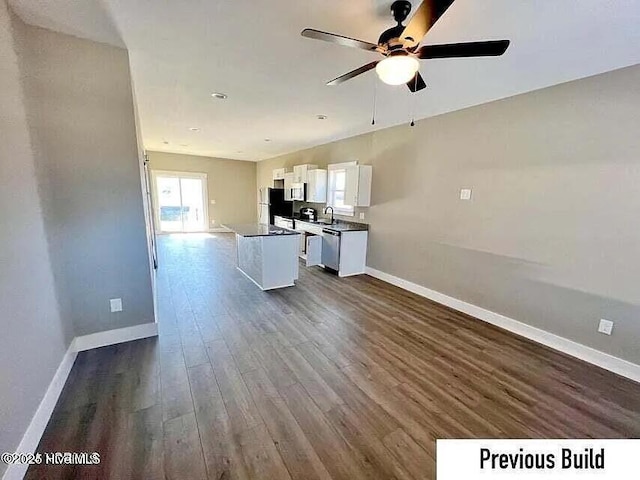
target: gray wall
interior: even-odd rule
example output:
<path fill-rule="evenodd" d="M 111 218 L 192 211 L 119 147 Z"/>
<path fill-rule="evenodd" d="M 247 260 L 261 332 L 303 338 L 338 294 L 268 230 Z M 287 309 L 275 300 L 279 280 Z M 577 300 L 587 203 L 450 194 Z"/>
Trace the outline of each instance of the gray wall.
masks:
<path fill-rule="evenodd" d="M 32 129 L 41 189 L 45 206 L 45 224 L 51 245 L 53 268 L 63 316 L 72 320 L 75 336 L 155 321 L 148 254 L 132 93 L 127 51 L 121 49 L 21 24 L 20 58 L 24 76 L 29 125 Z M 122 298 L 124 311 L 113 315 L 109 309 L 109 298 Z"/>
<path fill-rule="evenodd" d="M 375 132 L 258 163 L 258 187 L 270 185 L 272 168 L 305 163 L 323 164 L 354 160 L 373 165 L 372 207 L 363 210 L 371 227 L 367 265 L 636 363 L 640 363 L 640 291 L 637 286 L 640 269 L 640 229 L 637 225 L 640 211 L 640 114 L 640 65 L 420 121 L 414 128 L 402 126 Z M 596 332 L 600 317 L 616 322 L 610 338 Z M 468 202 L 459 200 L 460 188 L 473 188 L 473 199 Z"/>
<path fill-rule="evenodd" d="M 14 46 L 10 17 L 4 0 L 0 0 L 0 139 L 0 277 L 0 452 L 15 451 L 61 360 L 72 336 L 71 325 L 62 323 L 55 294 L 41 207 L 38 194 L 34 163 L 17 58 Z M 0 461 L 0 476 L 7 467 Z"/>

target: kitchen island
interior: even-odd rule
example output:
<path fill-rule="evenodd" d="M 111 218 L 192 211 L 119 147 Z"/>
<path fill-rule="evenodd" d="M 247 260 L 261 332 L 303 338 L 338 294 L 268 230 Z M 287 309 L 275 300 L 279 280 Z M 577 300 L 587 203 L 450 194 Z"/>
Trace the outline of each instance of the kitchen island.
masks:
<path fill-rule="evenodd" d="M 237 268 L 261 289 L 266 290 L 291 286 L 298 277 L 298 266 L 299 232 L 271 225 L 255 224 L 233 224 L 224 226 L 236 234 L 237 256 Z"/>

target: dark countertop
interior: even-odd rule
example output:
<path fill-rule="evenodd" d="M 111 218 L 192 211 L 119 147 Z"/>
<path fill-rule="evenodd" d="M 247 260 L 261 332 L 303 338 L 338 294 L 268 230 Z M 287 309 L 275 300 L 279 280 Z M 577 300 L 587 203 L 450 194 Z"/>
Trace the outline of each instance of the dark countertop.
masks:
<path fill-rule="evenodd" d="M 268 236 L 298 235 L 301 233 L 272 225 L 256 224 L 232 224 L 222 225 L 225 227 L 239 235 L 245 237 Z"/>
<path fill-rule="evenodd" d="M 361 231 L 368 231 L 370 225 L 366 224 L 344 221 L 342 220 L 334 220 L 334 224 L 328 224 L 321 221 L 315 221 L 303 220 L 299 218 L 293 218 L 297 222 L 307 223 L 312 225 L 321 227 L 324 229 L 333 231 L 338 232 Z"/>

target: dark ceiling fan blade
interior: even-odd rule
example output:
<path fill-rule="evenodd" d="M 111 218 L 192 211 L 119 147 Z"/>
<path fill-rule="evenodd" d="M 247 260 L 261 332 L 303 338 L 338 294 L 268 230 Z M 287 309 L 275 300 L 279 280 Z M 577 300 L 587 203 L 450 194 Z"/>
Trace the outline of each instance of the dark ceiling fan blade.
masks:
<path fill-rule="evenodd" d="M 420 6 L 416 11 L 400 36 L 406 47 L 419 44 L 428 31 L 445 12 L 453 2 L 455 0 L 424 0 Z"/>
<path fill-rule="evenodd" d="M 335 34 L 307 28 L 302 31 L 301 35 L 308 38 L 326 41 L 332 43 L 350 47 L 353 47 L 365 50 L 374 51 L 378 50 L 378 45 L 372 43 Z"/>
<path fill-rule="evenodd" d="M 416 72 L 416 74 L 408 83 L 407 81 L 407 85 L 410 90 L 410 91 L 414 93 L 423 89 L 427 87 L 426 83 L 425 83 L 423 78 L 420 73 L 421 72 Z"/>
<path fill-rule="evenodd" d="M 451 58 L 462 57 L 497 56 L 504 54 L 510 44 L 510 40 L 498 40 L 496 41 L 487 41 L 433 45 L 426 45 L 419 48 L 416 53 L 420 59 Z"/>
<path fill-rule="evenodd" d="M 328 82 L 327 81 L 327 85 L 331 86 L 340 84 L 348 80 L 368 71 L 372 69 L 377 65 L 378 61 L 374 61 L 338 77 Z"/>

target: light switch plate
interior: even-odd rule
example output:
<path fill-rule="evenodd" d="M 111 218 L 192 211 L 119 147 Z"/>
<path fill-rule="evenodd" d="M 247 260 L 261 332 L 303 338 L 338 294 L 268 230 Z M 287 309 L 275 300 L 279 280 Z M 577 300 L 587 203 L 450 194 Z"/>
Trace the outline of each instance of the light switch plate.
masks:
<path fill-rule="evenodd" d="M 123 309 L 122 303 L 122 299 L 120 298 L 116 298 L 114 299 L 110 299 L 110 308 L 112 313 L 117 312 L 121 312 Z"/>
<path fill-rule="evenodd" d="M 460 192 L 460 199 L 463 200 L 470 200 L 472 195 L 472 190 L 470 189 L 461 189 Z"/>
<path fill-rule="evenodd" d="M 362 220 L 366 219 L 365 218 L 365 213 L 363 212 L 362 211 L 359 215 L 359 219 Z"/>
<path fill-rule="evenodd" d="M 210 200 L 211 205 L 215 205 L 216 204 L 216 200 L 215 199 L 211 199 L 213 200 Z"/>
<path fill-rule="evenodd" d="M 598 331 L 599 332 L 607 335 L 611 335 L 614 324 L 613 322 L 605 319 L 601 319 L 599 324 Z"/>

